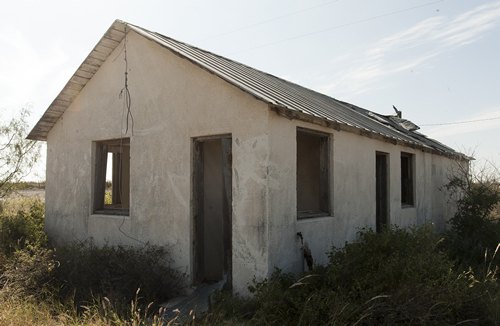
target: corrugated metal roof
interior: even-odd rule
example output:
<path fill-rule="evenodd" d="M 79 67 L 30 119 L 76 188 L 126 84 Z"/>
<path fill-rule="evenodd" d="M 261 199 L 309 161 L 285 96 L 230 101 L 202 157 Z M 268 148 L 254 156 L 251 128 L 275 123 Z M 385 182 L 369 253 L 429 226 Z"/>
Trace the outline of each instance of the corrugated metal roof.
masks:
<path fill-rule="evenodd" d="M 255 97 L 270 104 L 273 110 L 288 117 L 311 121 L 338 129 L 353 132 L 372 137 L 446 155 L 461 155 L 452 149 L 419 133 L 405 129 L 388 116 L 383 116 L 317 92 L 237 62 L 137 26 L 116 20 L 53 102 L 29 135 L 29 139 L 45 140 L 51 128 L 92 76 L 123 39 L 126 31 L 132 30 L 161 45 L 180 56 L 207 70 Z"/>

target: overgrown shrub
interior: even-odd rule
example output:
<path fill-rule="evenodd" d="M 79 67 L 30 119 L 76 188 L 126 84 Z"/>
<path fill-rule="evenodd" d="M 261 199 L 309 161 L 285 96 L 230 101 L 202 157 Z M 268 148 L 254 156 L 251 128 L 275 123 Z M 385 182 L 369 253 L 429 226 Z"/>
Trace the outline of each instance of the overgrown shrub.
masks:
<path fill-rule="evenodd" d="M 167 252 L 163 247 L 148 245 L 138 248 L 134 247 L 108 246 L 98 247 L 91 242 L 85 242 L 56 249 L 56 258 L 60 265 L 55 271 L 55 277 L 60 285 L 60 292 L 63 297 L 74 296 L 75 302 L 80 303 L 92 300 L 95 296 L 106 297 L 115 303 L 120 302 L 127 303 L 134 299 L 137 289 L 141 290 L 141 295 L 149 302 L 160 303 L 177 294 L 182 285 L 182 276 L 168 267 Z"/>
<path fill-rule="evenodd" d="M 430 226 L 425 226 L 408 230 L 396 228 L 380 233 L 376 233 L 371 230 L 363 230 L 358 233 L 358 240 L 340 249 L 334 249 L 330 254 L 329 276 L 331 284 L 350 284 L 349 289 L 354 297 L 358 297 L 362 300 L 368 299 L 374 296 L 391 292 L 395 289 L 408 286 L 428 284 L 429 279 L 434 283 L 441 282 L 449 277 L 453 265 L 437 247 L 440 239 L 433 231 Z"/>
<path fill-rule="evenodd" d="M 447 250 L 452 258 L 465 268 L 471 267 L 477 271 L 486 269 L 485 261 L 496 266 L 500 266 L 500 255 L 492 256 L 500 242 L 500 184 L 496 178 L 482 174 L 474 175 L 465 170 L 462 173 L 452 178 L 446 187 L 453 194 L 458 194 L 457 207 L 457 212 L 449 222 L 451 227 L 446 236 L 446 242 Z"/>
<path fill-rule="evenodd" d="M 42 300 L 58 300 L 62 302 L 72 302 L 77 309 L 83 311 L 97 301 L 106 299 L 116 312 L 126 315 L 129 311 L 129 305 L 132 301 L 145 307 L 153 301 L 155 306 L 176 295 L 183 284 L 182 276 L 168 267 L 165 250 L 161 247 L 148 245 L 141 248 L 110 246 L 98 247 L 89 242 L 81 244 L 62 247 L 55 250 L 46 248 L 28 245 L 24 248 L 16 250 L 4 265 L 0 278 L 0 288 L 2 292 L 23 297 L 32 297 Z M 140 288 L 140 298 L 135 296 Z"/>
<path fill-rule="evenodd" d="M 58 300 L 62 302 L 72 301 L 76 307 L 88 306 L 95 301 L 105 298 L 117 309 L 121 306 L 121 311 L 127 313 L 132 300 L 145 306 L 151 302 L 158 304 L 177 294 L 183 284 L 183 276 L 169 267 L 168 252 L 164 247 L 148 245 L 142 247 L 96 246 L 91 241 L 64 246 L 54 249 L 49 246 L 44 229 L 44 205 L 40 200 L 19 199 L 8 199 L 0 216 L 0 291 L 9 296 L 30 297 L 40 300 Z M 136 292 L 140 287 L 140 297 L 136 299 Z"/>
<path fill-rule="evenodd" d="M 334 250 L 330 256 L 330 264 L 328 268 L 329 284 L 339 284 L 337 289 L 349 297 L 351 302 L 358 304 L 358 311 L 362 312 L 365 322 L 372 323 L 426 323 L 455 323 L 468 319 L 488 319 L 483 300 L 476 296 L 475 287 L 480 285 L 473 273 L 463 273 L 454 269 L 453 261 L 448 258 L 446 253 L 441 251 L 438 245 L 442 240 L 429 225 L 406 230 L 396 228 L 379 234 L 369 231 L 359 232 L 359 240 L 340 249 Z"/>
<path fill-rule="evenodd" d="M 325 267 L 320 267 L 299 277 L 277 271 L 267 280 L 254 283 L 250 288 L 254 296 L 248 300 L 221 298 L 207 319 L 211 320 L 221 318 L 254 324 L 279 325 L 360 324 L 364 325 L 385 324 L 454 324 L 466 320 L 486 324 L 498 321 L 498 309 L 493 308 L 498 301 L 498 290 L 495 277 L 490 277 L 488 282 L 477 279 L 472 271 L 462 273 L 454 270 L 453 261 L 439 249 L 440 238 L 428 226 L 407 230 L 389 229 L 380 234 L 362 229 L 356 242 L 346 244 L 342 249 L 334 248 L 330 254 L 330 263 Z"/>
<path fill-rule="evenodd" d="M 108 320 L 144 319 L 146 308 L 149 314 L 156 311 L 159 304 L 176 295 L 183 284 L 182 276 L 168 267 L 165 250 L 160 247 L 147 245 L 141 248 L 104 246 L 99 248 L 90 242 L 54 249 L 31 246 L 16 250 L 8 260 L 0 277 L 0 295 L 19 298 L 29 298 L 53 304 L 71 305 L 85 318 L 93 318 L 89 313 L 99 312 L 104 314 L 96 317 Z M 162 316 L 156 315 L 156 320 Z M 130 306 L 132 301 L 134 306 Z"/>

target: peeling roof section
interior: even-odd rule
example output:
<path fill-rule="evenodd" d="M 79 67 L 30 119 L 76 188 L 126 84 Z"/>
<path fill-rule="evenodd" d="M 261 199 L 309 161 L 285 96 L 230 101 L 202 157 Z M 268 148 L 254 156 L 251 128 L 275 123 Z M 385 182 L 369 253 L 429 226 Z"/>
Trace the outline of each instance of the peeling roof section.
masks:
<path fill-rule="evenodd" d="M 29 139 L 40 140 L 46 140 L 49 131 L 79 93 L 125 36 L 125 32 L 132 30 L 175 53 L 259 99 L 269 104 L 271 109 L 280 114 L 289 118 L 309 121 L 337 129 L 357 133 L 362 135 L 412 147 L 449 156 L 464 157 L 459 153 L 440 143 L 414 131 L 417 126 L 408 121 L 398 121 L 396 117 L 380 115 L 370 111 L 336 99 L 250 67 L 237 62 L 173 39 L 163 35 L 122 21 L 116 20 L 94 48 L 50 106 L 28 136 Z"/>

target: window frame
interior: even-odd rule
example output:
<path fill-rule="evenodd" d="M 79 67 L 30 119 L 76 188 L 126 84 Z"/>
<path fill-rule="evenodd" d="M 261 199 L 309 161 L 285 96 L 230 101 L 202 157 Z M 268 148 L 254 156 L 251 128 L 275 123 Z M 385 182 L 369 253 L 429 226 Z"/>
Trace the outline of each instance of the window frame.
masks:
<path fill-rule="evenodd" d="M 402 207 L 414 207 L 416 202 L 415 189 L 416 178 L 415 177 L 415 154 L 406 152 L 401 152 L 400 159 L 400 169 L 401 177 L 400 175 L 401 183 L 401 203 Z M 405 159 L 406 163 L 403 162 Z"/>
<path fill-rule="evenodd" d="M 332 216 L 331 189 L 331 171 L 332 167 L 331 160 L 331 139 L 332 135 L 331 134 L 315 130 L 301 127 L 297 127 L 296 132 L 296 204 L 297 220 L 304 220 L 310 218 Z M 317 211 L 299 211 L 299 191 L 300 187 L 299 182 L 299 153 L 298 140 L 299 134 L 304 134 L 321 138 L 320 139 L 319 156 L 319 173 L 320 177 L 319 184 L 319 201 L 318 206 L 321 208 Z"/>
<path fill-rule="evenodd" d="M 92 214 L 105 215 L 112 215 L 129 216 L 130 212 L 130 138 L 118 138 L 105 140 L 93 141 L 94 153 L 93 163 L 94 165 L 94 172 L 92 190 L 93 188 Z M 112 170 L 113 185 L 112 190 L 112 198 L 119 198 L 120 203 L 114 203 L 110 205 L 105 203 L 107 159 L 109 153 L 113 153 Z M 123 182 L 127 195 L 123 195 L 123 189 L 117 190 L 116 183 L 121 189 Z M 125 207 L 123 205 L 122 199 L 126 198 Z M 128 153 L 128 156 L 124 155 Z"/>

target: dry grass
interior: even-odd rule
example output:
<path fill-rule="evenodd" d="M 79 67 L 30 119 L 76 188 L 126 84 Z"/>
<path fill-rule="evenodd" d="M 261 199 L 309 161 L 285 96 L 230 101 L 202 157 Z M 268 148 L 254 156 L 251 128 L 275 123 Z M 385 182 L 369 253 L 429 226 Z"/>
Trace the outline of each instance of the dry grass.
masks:
<path fill-rule="evenodd" d="M 44 202 L 44 197 L 37 194 L 31 196 L 26 196 L 19 194 L 14 194 L 6 199 L 0 200 L 0 215 L 11 216 L 16 215 L 18 211 L 22 211 L 26 213 L 28 212 L 35 202 Z"/>
<path fill-rule="evenodd" d="M 63 307 L 58 307 L 54 304 L 50 304 L 43 302 L 37 302 L 29 298 L 20 298 L 12 297 L 0 292 L 0 300 L 2 303 L 0 306 L 0 325 L 73 325 L 81 325 L 86 324 L 83 320 L 79 321 L 72 312 L 66 312 Z M 108 325 L 104 323 L 92 324 L 90 325 Z"/>
<path fill-rule="evenodd" d="M 0 300 L 2 303 L 0 306 L 0 326 L 7 325 L 11 326 L 38 325 L 44 326 L 73 325 L 106 326 L 109 325 L 117 326 L 126 325 L 134 326 L 147 325 L 155 326 L 166 325 L 179 325 L 177 317 L 167 320 L 162 317 L 164 311 L 159 311 L 151 316 L 150 311 L 142 311 L 135 301 L 130 304 L 131 317 L 125 318 L 119 315 L 114 309 L 108 300 L 105 299 L 87 306 L 82 313 L 77 313 L 70 303 L 65 305 L 55 301 L 51 302 L 35 300 L 33 298 L 19 297 L 13 297 L 0 290 Z"/>

